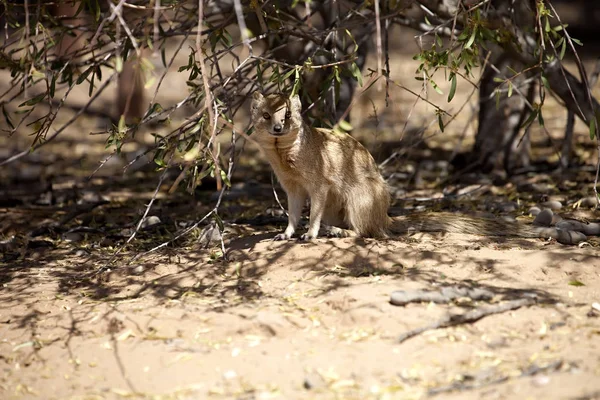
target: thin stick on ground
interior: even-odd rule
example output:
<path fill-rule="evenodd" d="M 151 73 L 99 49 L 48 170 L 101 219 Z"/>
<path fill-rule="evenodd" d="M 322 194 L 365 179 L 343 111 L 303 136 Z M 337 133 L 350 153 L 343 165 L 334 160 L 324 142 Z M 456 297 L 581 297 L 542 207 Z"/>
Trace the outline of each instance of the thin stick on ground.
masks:
<path fill-rule="evenodd" d="M 502 304 L 485 306 L 475 309 L 463 314 L 453 315 L 448 315 L 435 322 L 425 326 L 411 330 L 402 334 L 398 338 L 398 342 L 402 343 L 407 340 L 424 332 L 437 329 L 478 321 L 478 320 L 487 316 L 504 312 L 535 304 L 535 299 L 531 298 L 523 298 L 525 299 L 512 300 Z"/>

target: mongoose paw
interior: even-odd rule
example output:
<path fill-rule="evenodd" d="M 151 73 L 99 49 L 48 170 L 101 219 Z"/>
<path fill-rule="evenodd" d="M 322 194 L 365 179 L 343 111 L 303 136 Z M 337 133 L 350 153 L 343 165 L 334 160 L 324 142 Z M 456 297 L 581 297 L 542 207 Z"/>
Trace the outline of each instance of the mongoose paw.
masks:
<path fill-rule="evenodd" d="M 344 238 L 348 237 L 353 236 L 353 231 L 351 231 L 337 227 L 331 226 L 327 228 L 326 233 L 328 237 L 339 238 Z"/>
<path fill-rule="evenodd" d="M 289 240 L 291 237 L 292 236 L 285 233 L 280 233 L 273 237 L 272 241 L 278 241 Z"/>
<path fill-rule="evenodd" d="M 304 233 L 306 234 L 301 235 L 299 239 L 301 241 L 311 241 L 311 240 L 316 238 L 317 237 L 308 233 Z"/>

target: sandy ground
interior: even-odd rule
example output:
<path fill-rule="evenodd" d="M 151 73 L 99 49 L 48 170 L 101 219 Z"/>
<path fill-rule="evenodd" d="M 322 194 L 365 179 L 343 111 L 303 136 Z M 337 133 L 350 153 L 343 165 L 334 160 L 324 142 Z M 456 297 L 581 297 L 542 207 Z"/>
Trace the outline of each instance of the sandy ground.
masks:
<path fill-rule="evenodd" d="M 1 388 L 4 398 L 151 398 L 180 399 L 221 398 L 257 399 L 336 398 L 374 399 L 421 398 L 441 391 L 440 398 L 600 398 L 600 312 L 592 310 L 592 302 L 600 299 L 600 265 L 596 249 L 567 247 L 542 241 L 511 240 L 506 242 L 463 236 L 419 236 L 382 241 L 341 239 L 321 239 L 309 244 L 271 242 L 268 234 L 253 234 L 230 243 L 229 262 L 212 261 L 204 250 L 174 249 L 162 255 L 146 257 L 134 265 L 91 279 L 82 278 L 96 262 L 94 255 L 82 257 L 63 250 L 32 252 L 28 267 L 3 272 L 0 319 Z M 423 303 L 397 307 L 388 302 L 394 290 L 431 289 L 454 285 L 484 288 L 494 293 L 492 304 L 532 296 L 536 305 L 484 318 L 476 323 L 431 330 L 399 344 L 399 334 L 429 324 L 449 313 L 464 313 L 487 302 L 458 301 L 451 305 Z"/>
<path fill-rule="evenodd" d="M 503 239 L 463 235 L 420 234 L 383 240 L 361 239 L 319 239 L 309 243 L 270 241 L 283 222 L 262 226 L 247 224 L 226 238 L 227 261 L 218 246 L 205 248 L 198 243 L 199 230 L 180 242 L 131 261 L 133 256 L 170 237 L 184 222 L 195 221 L 215 204 L 211 193 L 197 197 L 184 193 L 168 196 L 164 187 L 155 208 L 164 222 L 163 228 L 140 235 L 104 271 L 98 273 L 129 235 L 113 233 L 136 224 L 153 192 L 158 175 L 138 172 L 120 176 L 120 167 L 109 163 L 91 182 L 80 183 L 106 154 L 103 137 L 80 134 L 100 130 L 105 122 L 89 118 L 75 124 L 60 140 L 40 152 L 40 162 L 34 156 L 1 171 L 4 180 L 19 178 L 10 190 L 22 190 L 24 200 L 2 205 L 0 282 L 0 398 L 81 399 L 405 399 L 431 397 L 458 399 L 474 398 L 505 399 L 600 399 L 600 304 L 600 264 L 597 239 L 576 248 L 541 239 Z M 492 189 L 473 201 L 481 206 L 493 200 L 518 202 L 515 213 L 521 216 L 540 199 L 558 197 L 566 208 L 590 193 L 593 171 L 589 166 L 571 173 L 572 182 L 557 175 L 527 177 L 529 184 L 546 184 L 547 192 L 514 195 L 515 183 Z M 26 233 L 61 219 L 75 202 L 64 199 L 65 206 L 36 203 L 45 193 L 45 175 L 52 175 L 55 196 L 79 189 L 89 190 L 72 196 L 101 195 L 109 201 L 71 221 L 69 227 L 95 228 L 68 237 L 48 229 L 32 239 Z M 494 296 L 477 302 L 463 296 L 447 304 L 415 303 L 397 307 L 388 301 L 395 290 L 439 290 L 447 286 L 486 289 Z M 382 111 L 379 128 L 400 136 L 410 113 L 409 128 L 436 121 L 430 109 L 420 103 L 410 112 L 414 99 L 405 92 L 394 91 L 392 106 L 402 105 L 400 113 Z M 255 196 L 249 190 L 251 170 L 241 168 L 234 185 L 246 179 L 245 196 L 223 203 L 224 220 L 259 217 L 274 202 L 269 191 Z M 456 326 L 428 330 L 399 344 L 399 335 L 453 315 L 521 299 L 530 299 L 533 304 Z M 165 105 L 178 101 L 185 84 L 179 79 L 168 86 L 161 100 Z M 372 109 L 370 101 L 362 100 L 354 115 L 353 126 L 366 126 Z M 440 188 L 432 184 L 403 193 L 407 197 L 438 195 Z M 416 66 L 399 57 L 395 76 L 412 76 Z M 27 132 L 2 143 L 6 154 L 27 142 Z M 563 117 L 558 113 L 546 118 L 548 130 L 562 132 Z M 458 117 L 454 134 L 460 137 L 471 110 Z M 99 109 L 111 109 L 111 93 L 98 101 Z M 451 152 L 452 142 L 441 136 L 438 146 Z M 452 108 L 456 111 L 468 94 L 460 92 Z M 592 161 L 589 147 L 578 150 L 579 156 Z M 259 174 L 251 177 L 268 187 L 268 179 Z M 586 139 L 587 129 L 578 125 L 577 136 Z M 383 103 L 381 93 L 372 96 L 379 108 Z M 406 78 L 403 82 L 418 90 L 418 83 Z M 419 162 L 411 159 L 403 164 L 407 169 Z M 565 194 L 565 186 L 576 193 Z"/>

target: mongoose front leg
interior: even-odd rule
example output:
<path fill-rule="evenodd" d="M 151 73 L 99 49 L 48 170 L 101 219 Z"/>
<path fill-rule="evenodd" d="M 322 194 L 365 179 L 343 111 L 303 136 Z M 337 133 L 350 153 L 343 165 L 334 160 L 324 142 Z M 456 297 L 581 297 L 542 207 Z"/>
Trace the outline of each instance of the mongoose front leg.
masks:
<path fill-rule="evenodd" d="M 310 215 L 309 228 L 307 233 L 303 234 L 300 238 L 302 240 L 310 240 L 316 238 L 318 234 L 322 219 L 325 208 L 327 197 L 327 191 L 320 191 L 311 194 L 311 200 Z"/>
<path fill-rule="evenodd" d="M 302 189 L 297 188 L 287 190 L 288 200 L 288 225 L 284 232 L 276 235 L 273 240 L 287 240 L 291 238 L 295 232 L 297 226 L 300 220 L 303 206 L 306 198 L 306 193 Z"/>

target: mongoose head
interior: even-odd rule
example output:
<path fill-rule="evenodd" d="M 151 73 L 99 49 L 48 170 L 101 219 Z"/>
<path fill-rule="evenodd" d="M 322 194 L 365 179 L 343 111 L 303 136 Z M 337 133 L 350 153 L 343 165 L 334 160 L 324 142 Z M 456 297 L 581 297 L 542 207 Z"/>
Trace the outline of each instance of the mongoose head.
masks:
<path fill-rule="evenodd" d="M 291 133 L 296 134 L 302 125 L 301 106 L 301 102 L 299 96 L 295 95 L 290 98 L 282 94 L 272 94 L 264 96 L 258 91 L 254 91 L 252 98 L 251 110 L 252 116 L 252 120 L 257 134 L 263 134 L 266 132 L 274 137 L 281 137 Z"/>

